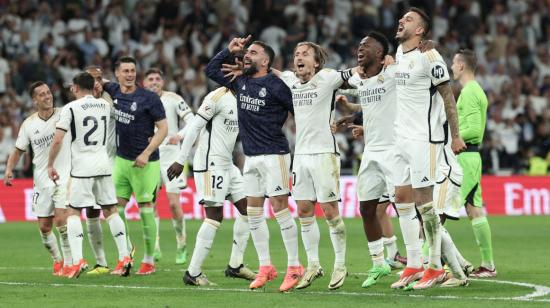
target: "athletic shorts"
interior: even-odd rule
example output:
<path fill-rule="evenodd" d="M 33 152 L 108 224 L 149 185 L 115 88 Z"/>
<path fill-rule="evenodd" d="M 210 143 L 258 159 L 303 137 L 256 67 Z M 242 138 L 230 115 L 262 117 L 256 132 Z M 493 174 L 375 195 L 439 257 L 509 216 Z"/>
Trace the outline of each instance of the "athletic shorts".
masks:
<path fill-rule="evenodd" d="M 114 184 L 111 176 L 98 176 L 100 177 L 80 178 L 71 178 L 69 207 L 76 208 L 84 208 L 89 207 L 98 208 L 94 205 L 99 205 L 100 207 L 107 206 L 116 205 L 117 201 Z"/>
<path fill-rule="evenodd" d="M 393 201 L 394 191 L 394 187 L 391 181 L 391 176 L 392 168 L 391 164 L 392 152 L 391 150 L 383 151 L 371 151 L 365 150 L 363 154 L 357 180 L 357 193 L 359 201 L 366 201 L 378 199 L 380 203 L 389 201 L 391 198 Z M 385 198 L 382 197 L 386 194 Z"/>
<path fill-rule="evenodd" d="M 45 187 L 34 187 L 34 190 L 32 198 L 32 210 L 35 216 L 41 218 L 50 217 L 54 216 L 54 209 L 66 209 L 67 201 L 66 203 L 67 193 L 67 184 L 60 184 L 60 185 Z"/>
<path fill-rule="evenodd" d="M 173 193 L 179 193 L 183 189 L 187 187 L 187 175 L 185 171 L 178 177 L 169 182 L 167 174 L 167 169 L 177 160 L 179 151 L 179 146 L 175 145 L 165 145 L 160 148 L 160 169 L 161 179 L 166 188 L 166 192 Z"/>
<path fill-rule="evenodd" d="M 447 178 L 442 182 L 438 183 L 434 186 L 433 196 L 435 211 L 440 215 L 444 214 L 451 219 L 458 220 L 461 207 L 461 198 L 460 191 L 461 187 L 455 184 Z"/>
<path fill-rule="evenodd" d="M 437 174 L 438 163 L 442 152 L 443 144 L 434 144 L 427 141 L 421 141 L 403 138 L 399 138 L 395 144 L 392 159 L 392 174 L 394 186 L 398 187 L 403 186 L 412 185 L 412 188 L 421 188 L 435 185 L 438 173 Z"/>
<path fill-rule="evenodd" d="M 481 183 L 482 163 L 480 155 L 478 152 L 463 152 L 458 155 L 458 161 L 462 168 L 464 176 L 462 181 L 460 194 L 461 196 L 461 205 L 471 204 L 476 207 L 482 207 L 482 191 L 480 183 Z"/>
<path fill-rule="evenodd" d="M 441 159 L 439 165 L 439 174 L 438 178 L 437 183 L 441 183 L 447 178 L 456 186 L 460 187 L 463 179 L 463 173 L 462 168 L 459 163 L 457 157 L 453 152 L 450 145 L 445 145 L 443 149 L 443 155 L 441 155 Z"/>
<path fill-rule="evenodd" d="M 317 201 L 321 203 L 326 203 L 340 200 L 339 184 L 340 174 L 340 159 L 339 155 L 332 153 L 321 153 L 319 154 L 298 154 L 294 155 L 292 175 L 292 183 L 293 181 L 292 194 L 294 200 L 302 200 Z"/>
<path fill-rule="evenodd" d="M 160 165 L 159 161 L 149 161 L 144 168 L 140 168 L 134 167 L 134 161 L 125 159 L 118 156 L 115 159 L 113 171 L 113 180 L 115 187 L 117 197 L 129 200 L 133 192 L 137 203 L 153 202 L 155 200 L 156 194 L 159 184 Z"/>
<path fill-rule="evenodd" d="M 246 196 L 253 197 L 269 197 L 283 195 L 288 195 L 290 191 L 289 184 L 290 154 L 285 154 L 281 155 L 275 154 L 265 155 L 245 156 L 245 161 L 243 171 L 244 191 Z"/>
<path fill-rule="evenodd" d="M 223 206 L 224 200 L 228 200 L 233 203 L 235 203 L 240 200 L 246 198 L 243 189 L 243 177 L 239 169 L 236 166 L 232 165 L 223 167 L 221 166 L 210 167 L 209 170 L 202 172 L 195 172 L 194 176 L 199 202 L 206 207 L 210 207 Z"/>

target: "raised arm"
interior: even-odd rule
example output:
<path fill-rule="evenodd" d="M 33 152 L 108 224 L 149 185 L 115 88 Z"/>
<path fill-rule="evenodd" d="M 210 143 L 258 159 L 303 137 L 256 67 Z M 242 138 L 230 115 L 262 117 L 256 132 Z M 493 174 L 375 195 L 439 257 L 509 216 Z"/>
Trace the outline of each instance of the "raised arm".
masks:
<path fill-rule="evenodd" d="M 246 43 L 250 40 L 251 36 L 246 37 L 248 38 L 236 38 L 232 39 L 227 48 L 224 49 L 214 56 L 210 61 L 205 68 L 205 72 L 206 76 L 221 85 L 231 88 L 233 83 L 231 78 L 226 77 L 222 69 L 224 63 L 230 61 L 232 55 L 238 52 L 243 50 Z"/>

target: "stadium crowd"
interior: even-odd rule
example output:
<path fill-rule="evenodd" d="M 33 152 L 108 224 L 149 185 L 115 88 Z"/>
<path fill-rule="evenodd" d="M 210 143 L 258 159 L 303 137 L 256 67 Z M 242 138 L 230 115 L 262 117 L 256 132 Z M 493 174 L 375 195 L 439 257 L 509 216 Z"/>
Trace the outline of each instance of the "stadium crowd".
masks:
<path fill-rule="evenodd" d="M 57 107 L 68 103 L 68 85 L 75 74 L 88 65 L 98 65 L 104 68 L 106 79 L 113 79 L 113 62 L 122 55 L 134 55 L 139 63 L 139 73 L 150 67 L 159 67 L 166 75 L 167 89 L 179 93 L 195 111 L 204 96 L 216 86 L 205 77 L 204 67 L 210 58 L 226 45 L 232 37 L 248 34 L 273 46 L 277 55 L 274 68 L 291 68 L 294 45 L 303 40 L 317 42 L 326 48 L 330 56 L 326 67 L 339 68 L 356 66 L 356 44 L 369 31 L 376 29 L 393 39 L 398 19 L 408 5 L 422 6 L 433 18 L 432 39 L 438 43 L 438 49 L 450 65 L 451 57 L 462 47 L 473 48 L 479 60 L 478 80 L 488 95 L 489 101 L 487 131 L 483 146 L 484 172 L 500 174 L 513 173 L 546 174 L 550 156 L 550 47 L 550 2 L 541 0 L 523 1 L 454 1 L 450 0 L 420 1 L 373 0 L 369 1 L 239 0 L 177 1 L 173 0 L 95 1 L 28 1 L 3 1 L 0 5 L 0 162 L 1 174 L 16 139 L 19 125 L 34 109 L 26 88 L 32 81 L 45 80 L 51 87 Z M 336 137 L 342 153 L 342 171 L 349 174 L 357 170 L 363 147 L 362 140 L 354 140 L 349 133 L 338 133 Z M 293 123 L 290 119 L 286 126 L 287 135 L 292 144 L 295 137 Z M 19 172 L 30 175 L 30 160 L 26 159 L 18 168 Z M 454 83 L 456 97 L 460 86 Z"/>

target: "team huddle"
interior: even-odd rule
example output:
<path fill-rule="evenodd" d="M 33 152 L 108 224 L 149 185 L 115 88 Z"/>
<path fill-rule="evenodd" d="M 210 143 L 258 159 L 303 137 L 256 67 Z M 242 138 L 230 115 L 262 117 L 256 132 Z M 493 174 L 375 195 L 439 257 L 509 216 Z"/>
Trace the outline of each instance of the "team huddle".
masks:
<path fill-rule="evenodd" d="M 226 48 L 212 58 L 206 67 L 206 76 L 222 86 L 207 95 L 195 115 L 179 95 L 163 90 L 163 73 L 155 67 L 146 71 L 143 87 L 136 85 L 136 60 L 124 56 L 115 63 L 116 83 L 103 80 L 100 68 L 92 67 L 74 77 L 71 91 L 76 99 L 62 108 L 54 108 L 52 95 L 46 83 L 36 82 L 28 89 L 39 111 L 24 121 L 6 170 L 5 183 L 11 186 L 12 170 L 23 152 L 30 148 L 33 153 L 34 183 L 33 209 L 39 220 L 42 241 L 54 260 L 54 274 L 71 278 L 78 277 L 89 268 L 82 254 L 84 233 L 80 219 L 82 209 L 86 209 L 88 235 L 97 264 L 88 273 L 128 276 L 133 265 L 135 248 L 129 236 L 123 209 L 133 194 L 140 209 L 144 243 L 144 257 L 136 274 L 147 275 L 155 272 L 155 261 L 161 258 L 158 242 L 158 219 L 155 215 L 155 201 L 158 187 L 165 185 L 172 214 L 177 246 L 176 264 L 187 263 L 185 224 L 179 201 L 179 191 L 186 186 L 184 169 L 194 146 L 193 173 L 198 195 L 206 216 L 196 236 L 196 242 L 183 280 L 186 285 L 203 286 L 214 285 L 201 270 L 223 219 L 223 202 L 228 199 L 239 211 L 233 229 L 233 244 L 225 276 L 250 280 L 249 289 L 260 289 L 279 275 L 272 263 L 269 248 L 270 237 L 263 205 L 268 197 L 280 229 L 287 256 L 287 267 L 280 292 L 307 288 L 324 273 L 319 256 L 320 233 L 314 213 L 315 203 L 319 204 L 325 216 L 335 257 L 328 289 L 333 290 L 342 287 L 348 274 L 346 266 L 346 227 L 339 213 L 340 155 L 334 131 L 350 127 L 357 138 L 363 136 L 365 145 L 357 182 L 357 193 L 372 266 L 362 287 L 367 288 L 377 283 L 393 269 L 402 269 L 398 280 L 390 285 L 395 289 L 425 289 L 440 285 L 444 287 L 463 287 L 469 284 L 468 276 L 495 277 L 490 228 L 482 209 L 480 144 L 483 138 L 487 100 L 474 75 L 477 60 L 470 50 L 461 50 L 453 59 L 452 76 L 464 86 L 459 99 L 455 104 L 447 65 L 433 45 L 422 43 L 430 28 L 430 18 L 422 11 L 412 7 L 399 21 L 396 38 L 400 43 L 394 58 L 390 56 L 388 39 L 378 32 L 370 32 L 358 45 L 356 67 L 338 71 L 323 67 L 328 56 L 322 47 L 312 42 L 298 43 L 294 50 L 294 70 L 281 72 L 271 67 L 274 57 L 274 49 L 259 40 L 249 43 L 250 37 L 233 39 Z M 443 224 L 449 219 L 458 219 L 462 206 L 470 218 L 483 260 L 476 270 L 460 253 Z M 102 210 L 118 250 L 117 266 L 112 271 L 108 268 L 103 247 L 99 215 Z M 406 249 L 406 259 L 397 252 L 396 239 L 386 209 L 391 203 L 396 209 Z M 245 266 L 243 258 L 250 235 L 258 256 L 259 268 L 256 273 Z M 294 117 L 296 125 L 296 144 L 293 155 L 282 129 L 289 114 Z M 239 135 L 246 158 L 242 173 L 233 162 L 233 150 Z M 291 214 L 288 203 L 289 194 L 296 201 L 300 230 Z M 299 229 L 307 257 L 307 267 L 299 263 Z M 334 118 L 337 103 L 352 114 L 338 119 Z M 51 227 L 54 221 L 61 239 L 61 254 Z M 361 104 L 352 104 L 340 93 L 356 97 Z M 180 131 L 179 119 L 186 123 Z"/>

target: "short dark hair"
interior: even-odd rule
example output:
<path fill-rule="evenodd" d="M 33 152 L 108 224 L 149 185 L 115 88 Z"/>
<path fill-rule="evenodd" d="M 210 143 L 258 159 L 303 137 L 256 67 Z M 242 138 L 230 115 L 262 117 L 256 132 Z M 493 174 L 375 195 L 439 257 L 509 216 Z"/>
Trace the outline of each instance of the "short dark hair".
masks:
<path fill-rule="evenodd" d="M 253 41 L 250 45 L 255 44 L 261 46 L 264 50 L 264 51 L 268 56 L 269 60 L 268 65 L 268 69 L 271 68 L 275 55 L 275 53 L 272 47 L 269 46 L 269 45 L 262 41 Z"/>
<path fill-rule="evenodd" d="M 92 75 L 87 72 L 82 72 L 78 74 L 73 78 L 73 84 L 84 90 L 92 91 L 94 88 L 95 80 Z"/>
<path fill-rule="evenodd" d="M 367 36 L 372 38 L 376 40 L 376 41 L 380 43 L 383 49 L 383 56 L 385 56 L 388 54 L 389 48 L 389 43 L 385 35 L 377 31 L 372 31 L 368 33 Z"/>
<path fill-rule="evenodd" d="M 121 56 L 115 63 L 115 70 L 119 68 L 119 66 L 123 63 L 132 63 L 137 66 L 137 62 L 136 59 L 130 56 Z"/>
<path fill-rule="evenodd" d="M 426 37 L 430 31 L 431 29 L 431 19 L 424 10 L 421 9 L 417 7 L 411 7 L 409 10 L 409 12 L 414 12 L 420 15 L 421 19 L 423 23 L 424 30 L 423 37 Z"/>
<path fill-rule="evenodd" d="M 34 92 L 36 88 L 42 86 L 42 85 L 46 85 L 46 83 L 42 81 L 36 81 L 32 83 L 31 84 L 28 89 L 28 92 L 32 99 L 33 96 L 34 98 Z"/>
<path fill-rule="evenodd" d="M 160 75 L 161 78 L 164 79 L 164 75 L 162 71 L 158 68 L 149 68 L 145 73 L 144 77 L 145 76 L 146 77 L 151 74 L 156 74 Z"/>
<path fill-rule="evenodd" d="M 476 55 L 472 50 L 468 49 L 461 49 L 456 53 L 461 56 L 460 57 L 468 69 L 475 73 L 477 68 L 477 59 Z"/>
<path fill-rule="evenodd" d="M 314 59 L 319 63 L 319 67 L 317 69 L 316 67 L 316 72 L 320 71 L 324 66 L 327 60 L 328 56 L 327 51 L 321 46 L 315 43 L 309 41 L 305 41 L 297 44 L 294 50 L 294 54 L 295 53 L 297 48 L 301 46 L 307 46 L 314 50 Z"/>

